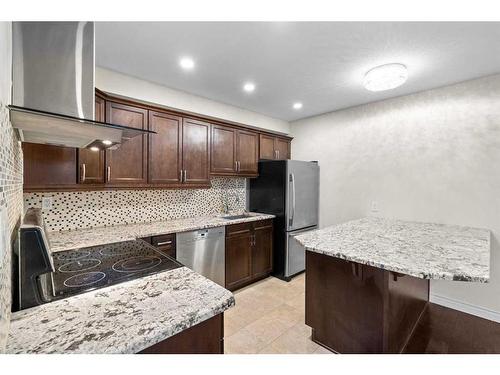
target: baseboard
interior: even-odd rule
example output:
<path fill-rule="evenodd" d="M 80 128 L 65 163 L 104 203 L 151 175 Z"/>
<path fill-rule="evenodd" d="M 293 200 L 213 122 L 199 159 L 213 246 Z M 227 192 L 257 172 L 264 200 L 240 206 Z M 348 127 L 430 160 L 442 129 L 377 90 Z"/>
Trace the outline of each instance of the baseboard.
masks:
<path fill-rule="evenodd" d="M 500 312 L 481 307 L 440 295 L 430 293 L 430 302 L 473 315 L 486 319 L 500 323 Z"/>

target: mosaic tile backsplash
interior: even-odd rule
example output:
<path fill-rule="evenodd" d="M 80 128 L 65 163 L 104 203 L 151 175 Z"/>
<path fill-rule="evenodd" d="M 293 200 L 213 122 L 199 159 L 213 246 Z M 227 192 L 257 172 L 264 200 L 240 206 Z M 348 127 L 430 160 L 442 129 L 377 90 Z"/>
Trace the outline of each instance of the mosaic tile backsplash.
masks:
<path fill-rule="evenodd" d="M 42 211 L 48 231 L 73 230 L 83 228 L 99 227 L 123 224 L 140 223 L 199 216 L 219 215 L 223 209 L 223 202 L 227 199 L 231 211 L 243 211 L 246 206 L 246 178 L 212 178 L 212 188 L 204 189 L 169 190 L 125 190 L 105 191 L 28 193 L 24 194 L 25 209 L 33 207 L 42 207 L 42 197 L 52 197 L 52 209 L 47 209 Z"/>
<path fill-rule="evenodd" d="M 0 353 L 4 352 L 10 324 L 11 296 L 12 291 L 11 274 L 12 237 L 15 227 L 21 216 L 23 203 L 22 182 L 22 151 L 16 134 L 9 121 L 6 105 L 10 102 L 11 40 L 11 22 L 0 22 Z"/>

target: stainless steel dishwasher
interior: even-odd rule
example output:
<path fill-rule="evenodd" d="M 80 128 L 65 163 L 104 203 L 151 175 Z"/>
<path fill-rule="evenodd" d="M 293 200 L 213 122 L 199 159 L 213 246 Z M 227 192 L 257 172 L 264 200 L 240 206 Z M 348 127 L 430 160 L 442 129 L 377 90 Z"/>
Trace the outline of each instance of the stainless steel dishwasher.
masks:
<path fill-rule="evenodd" d="M 176 238 L 177 247 L 176 252 L 176 258 L 180 263 L 220 285 L 225 287 L 225 227 L 213 228 L 181 233 L 177 233 Z"/>

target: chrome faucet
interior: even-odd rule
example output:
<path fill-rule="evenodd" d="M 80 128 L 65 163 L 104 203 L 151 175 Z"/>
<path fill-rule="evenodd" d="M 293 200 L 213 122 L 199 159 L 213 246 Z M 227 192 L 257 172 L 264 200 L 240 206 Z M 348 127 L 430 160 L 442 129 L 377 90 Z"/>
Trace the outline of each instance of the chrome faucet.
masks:
<path fill-rule="evenodd" d="M 224 214 L 228 214 L 230 212 L 230 208 L 229 199 L 230 194 L 226 193 L 225 192 L 222 196 L 223 212 Z M 239 205 L 240 201 L 240 199 L 237 193 L 233 193 L 234 196 L 236 204 Z"/>

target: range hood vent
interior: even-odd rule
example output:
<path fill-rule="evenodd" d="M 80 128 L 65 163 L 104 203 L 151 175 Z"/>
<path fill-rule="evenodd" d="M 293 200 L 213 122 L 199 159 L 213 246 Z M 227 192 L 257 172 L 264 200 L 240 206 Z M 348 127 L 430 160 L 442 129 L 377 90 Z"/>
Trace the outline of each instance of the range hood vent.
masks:
<path fill-rule="evenodd" d="M 13 105 L 9 106 L 11 123 L 18 131 L 22 141 L 70 147 L 99 149 L 114 148 L 134 137 L 155 132 L 107 123 L 94 120 L 95 91 L 94 82 L 94 22 L 13 22 Z"/>
<path fill-rule="evenodd" d="M 54 113 L 11 105 L 9 106 L 11 122 L 14 128 L 18 130 L 22 142 L 49 144 L 68 147 L 85 148 L 91 148 L 95 147 L 99 149 L 109 148 L 112 149 L 116 148 L 122 143 L 134 137 L 145 134 L 156 134 L 156 132 L 129 127 Z"/>

